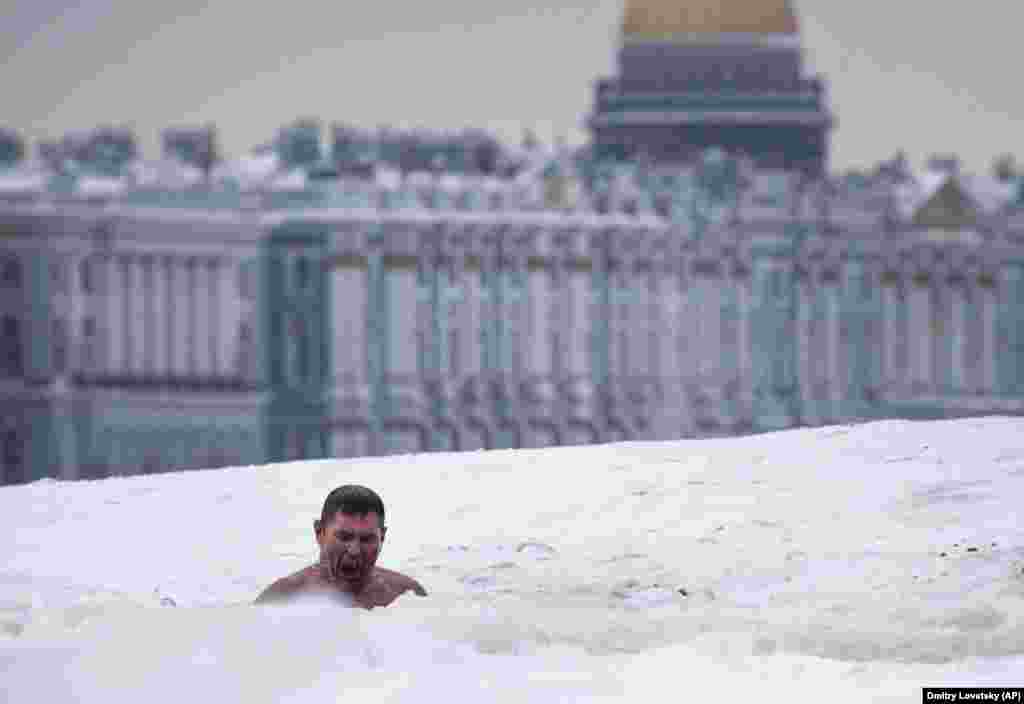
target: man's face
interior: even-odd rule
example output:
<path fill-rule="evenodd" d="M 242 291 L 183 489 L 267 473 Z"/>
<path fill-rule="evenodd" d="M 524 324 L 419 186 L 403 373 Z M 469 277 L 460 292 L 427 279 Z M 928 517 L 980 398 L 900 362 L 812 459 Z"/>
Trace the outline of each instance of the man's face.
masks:
<path fill-rule="evenodd" d="M 373 512 L 363 515 L 352 515 L 339 512 L 327 523 L 315 522 L 316 538 L 320 548 L 320 561 L 334 579 L 356 591 L 366 585 L 376 562 L 383 542 L 385 530 L 380 527 L 378 515 Z"/>

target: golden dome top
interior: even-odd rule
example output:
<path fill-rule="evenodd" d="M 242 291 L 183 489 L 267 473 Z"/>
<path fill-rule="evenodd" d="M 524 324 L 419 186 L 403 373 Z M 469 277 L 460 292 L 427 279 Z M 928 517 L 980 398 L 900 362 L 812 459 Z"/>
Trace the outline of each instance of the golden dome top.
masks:
<path fill-rule="evenodd" d="M 671 40 L 675 38 L 728 34 L 765 35 L 796 35 L 797 22 L 789 0 L 627 0 L 622 29 L 625 39 Z"/>

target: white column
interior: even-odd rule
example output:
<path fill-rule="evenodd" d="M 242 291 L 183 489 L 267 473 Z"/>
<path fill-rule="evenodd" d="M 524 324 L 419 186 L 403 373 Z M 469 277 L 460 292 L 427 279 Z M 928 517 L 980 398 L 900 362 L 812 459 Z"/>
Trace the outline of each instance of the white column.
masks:
<path fill-rule="evenodd" d="M 465 277 L 458 264 L 458 260 L 451 254 L 452 258 L 450 265 L 450 275 L 446 275 L 450 288 L 450 299 L 445 299 L 444 308 L 444 315 L 447 321 L 446 335 L 447 353 L 446 368 L 442 369 L 442 375 L 451 382 L 462 373 L 463 361 L 465 357 L 463 350 L 463 341 L 466 335 L 466 330 L 462 327 L 463 319 L 462 312 L 465 306 Z"/>
<path fill-rule="evenodd" d="M 548 288 L 549 302 L 547 322 L 545 333 L 548 341 L 546 347 L 549 359 L 550 373 L 553 379 L 560 379 L 566 375 L 568 366 L 568 356 L 567 352 L 568 338 L 567 322 L 569 318 L 565 298 L 565 291 L 567 287 L 567 274 L 560 262 L 554 261 L 548 275 Z"/>
<path fill-rule="evenodd" d="M 130 254 L 120 256 L 120 275 L 123 287 L 122 301 L 123 305 L 125 362 L 124 369 L 127 374 L 134 376 L 140 368 L 141 346 L 141 339 L 144 333 L 140 328 L 138 277 L 137 267 L 139 258 Z"/>
<path fill-rule="evenodd" d="M 657 277 L 658 291 L 656 295 L 661 304 L 660 325 L 657 331 L 660 348 L 659 359 L 661 365 L 660 376 L 670 385 L 674 387 L 681 382 L 680 347 L 679 349 L 680 324 L 682 320 L 682 303 L 678 281 L 678 272 L 665 272 Z"/>
<path fill-rule="evenodd" d="M 698 382 L 703 383 L 709 373 L 708 362 L 710 354 L 709 347 L 710 343 L 708 338 L 712 332 L 707 328 L 710 325 L 708 299 L 710 295 L 707 277 L 701 274 L 695 274 L 692 280 L 691 297 L 691 308 L 693 325 L 691 329 L 690 344 L 693 375 Z"/>
<path fill-rule="evenodd" d="M 826 336 L 827 384 L 829 391 L 828 398 L 833 401 L 841 400 L 843 391 L 842 386 L 843 375 L 841 365 L 841 313 L 838 288 L 836 284 L 828 284 L 826 288 Z"/>
<path fill-rule="evenodd" d="M 898 371 L 896 351 L 900 332 L 898 325 L 897 311 L 899 303 L 897 290 L 895 286 L 884 284 L 881 288 L 882 294 L 883 338 L 883 378 L 886 386 L 900 385 L 902 379 Z"/>
<path fill-rule="evenodd" d="M 995 291 L 992 287 L 981 288 L 981 295 L 983 314 L 983 344 L 981 360 L 983 392 L 989 393 L 996 387 L 996 380 L 997 328 L 996 329 L 997 300 Z"/>
<path fill-rule="evenodd" d="M 209 372 L 211 376 L 220 376 L 222 371 L 221 367 L 222 361 L 220 357 L 220 339 L 223 333 L 220 323 L 220 286 L 221 272 L 223 268 L 219 259 L 213 258 L 207 263 L 206 274 L 208 305 L 208 338 Z"/>
<path fill-rule="evenodd" d="M 105 336 L 105 300 L 102 293 L 101 269 L 93 258 L 88 265 L 91 287 L 91 292 L 86 292 L 82 279 L 82 270 L 83 262 L 90 259 L 91 255 L 87 253 L 80 260 L 77 256 L 70 260 L 68 275 L 69 279 L 69 289 L 72 293 L 72 306 L 76 305 L 81 314 L 74 322 L 70 332 L 73 343 L 75 368 L 94 373 L 106 367 L 101 354 L 105 352 L 99 341 Z M 85 318 L 92 318 L 95 331 L 90 341 L 91 347 L 91 359 L 85 359 L 81 356 L 85 350 L 86 339 L 84 334 Z"/>
<path fill-rule="evenodd" d="M 655 374 L 654 359 L 656 355 L 652 355 L 650 334 L 653 312 L 651 308 L 651 296 L 649 288 L 649 272 L 637 272 L 634 267 L 630 268 L 629 277 L 632 293 L 632 311 L 630 328 L 632 332 L 629 339 L 631 347 L 630 356 L 630 376 L 635 378 Z"/>
<path fill-rule="evenodd" d="M 676 347 L 678 351 L 679 358 L 680 376 L 684 383 L 691 382 L 697 370 L 695 362 L 694 352 L 696 344 L 696 332 L 698 328 L 698 321 L 695 315 L 694 300 L 694 280 L 688 271 L 677 275 L 681 277 L 677 284 L 679 293 Z"/>
<path fill-rule="evenodd" d="M 684 309 L 685 313 L 685 327 L 683 356 L 684 362 L 684 376 L 692 382 L 698 382 L 703 372 L 704 344 L 702 327 L 704 323 L 701 297 L 704 293 L 701 276 L 693 274 L 688 277 L 686 285 Z"/>
<path fill-rule="evenodd" d="M 333 350 L 332 373 L 335 384 L 355 384 L 364 382 L 366 373 L 365 339 L 367 295 L 366 289 L 367 279 L 365 270 L 353 267 L 336 267 L 332 273 L 332 316 Z"/>
<path fill-rule="evenodd" d="M 65 278 L 68 300 L 67 323 L 67 367 L 69 371 L 81 369 L 80 349 L 84 338 L 82 333 L 83 319 L 90 314 L 89 309 L 93 302 L 87 298 L 94 298 L 96 294 L 86 294 L 82 288 L 80 278 L 81 258 L 74 256 L 60 258 L 61 264 Z"/>
<path fill-rule="evenodd" d="M 930 287 L 911 284 L 910 296 L 909 325 L 910 330 L 909 341 L 911 348 L 911 381 L 916 385 L 929 386 L 932 378 L 931 355 L 933 334 L 931 329 L 932 305 Z"/>
<path fill-rule="evenodd" d="M 505 310 L 501 313 L 506 321 L 504 334 L 506 338 L 503 342 L 505 348 L 503 352 L 505 371 L 510 372 L 515 376 L 524 375 L 529 371 L 525 356 L 528 352 L 524 343 L 528 336 L 526 332 L 526 321 L 528 302 L 525 295 L 526 260 L 511 260 L 505 280 L 508 284 L 504 298 Z M 521 277 L 522 288 L 516 288 L 511 281 L 517 266 L 521 267 L 518 273 Z"/>
<path fill-rule="evenodd" d="M 418 252 L 416 259 L 417 274 L 416 295 L 408 304 L 414 307 L 416 313 L 415 318 L 414 345 L 416 358 L 414 365 L 417 376 L 417 383 L 422 383 L 425 375 L 434 371 L 430 366 L 430 359 L 439 347 L 440 341 L 435 339 L 432 322 L 434 314 L 432 296 L 429 290 L 429 278 L 432 274 L 440 276 L 440 272 L 434 272 L 434 266 L 429 257 L 422 252 Z"/>
<path fill-rule="evenodd" d="M 302 327 L 305 321 L 298 321 L 294 312 L 286 311 L 281 314 L 282 331 L 284 336 L 283 372 L 284 378 L 288 384 L 295 384 L 298 379 L 298 362 L 299 334 L 303 332 Z"/>
<path fill-rule="evenodd" d="M 551 305 L 551 297 L 550 274 L 545 268 L 527 272 L 527 289 L 529 312 L 528 320 L 529 330 L 529 370 L 534 374 L 547 377 L 551 374 L 551 365 L 552 357 L 550 349 L 549 320 L 549 313 Z"/>
<path fill-rule="evenodd" d="M 952 364 L 950 340 L 952 320 L 954 313 L 946 297 L 949 292 L 947 283 L 933 285 L 930 289 L 930 323 L 931 343 L 930 347 L 931 367 L 931 376 L 929 387 L 937 392 L 945 381 L 944 376 L 948 374 L 947 370 L 943 369 L 943 365 Z M 939 278 L 938 271 L 934 277 Z"/>
<path fill-rule="evenodd" d="M 738 318 L 737 343 L 738 347 L 737 356 L 737 361 L 739 369 L 740 388 L 745 389 L 751 389 L 753 385 L 753 370 L 752 366 L 750 326 L 752 325 L 751 294 L 750 289 L 751 281 L 749 274 L 743 279 L 736 282 L 737 294 Z"/>
<path fill-rule="evenodd" d="M 151 309 L 151 302 L 148 289 L 143 256 L 133 256 L 130 262 L 133 299 L 133 320 L 132 333 L 134 348 L 134 363 L 133 370 L 138 374 L 143 374 L 149 371 L 151 363 L 150 353 L 152 325 L 150 313 Z"/>
<path fill-rule="evenodd" d="M 172 297 L 171 304 L 174 310 L 173 322 L 174 334 L 172 339 L 173 347 L 173 368 L 176 376 L 185 377 L 191 373 L 189 361 L 190 357 L 189 345 L 191 336 L 190 296 L 187 265 L 185 258 L 175 257 L 171 264 L 172 286 Z"/>
<path fill-rule="evenodd" d="M 106 331 L 107 351 L 106 357 L 108 374 L 119 374 L 123 372 L 125 364 L 124 338 L 123 287 L 118 256 L 108 255 L 103 262 L 103 281 L 106 300 L 105 323 L 103 327 Z"/>
<path fill-rule="evenodd" d="M 658 289 L 655 295 L 661 304 L 659 327 L 656 331 L 659 350 L 660 376 L 665 395 L 665 402 L 659 413 L 661 417 L 656 425 L 657 439 L 668 440 L 675 439 L 689 431 L 689 409 L 686 403 L 680 356 L 681 323 L 683 322 L 682 301 L 678 271 L 661 272 L 656 281 Z"/>
<path fill-rule="evenodd" d="M 139 272 L 142 277 L 141 284 L 143 307 L 144 328 L 142 369 L 146 375 L 152 375 L 156 370 L 155 357 L 157 330 L 160 326 L 157 314 L 155 296 L 156 282 L 155 261 L 152 256 L 148 255 L 141 261 Z"/>
<path fill-rule="evenodd" d="M 972 305 L 968 306 L 965 315 L 965 379 L 968 392 L 977 393 L 983 389 L 984 322 L 984 306 L 983 291 L 972 278 L 966 291 Z"/>
<path fill-rule="evenodd" d="M 166 372 L 170 377 L 178 374 L 177 358 L 178 350 L 181 344 L 180 336 L 181 331 L 177 321 L 181 304 L 177 297 L 175 273 L 175 258 L 170 255 L 161 259 L 162 283 L 164 292 L 166 332 L 165 339 L 165 362 Z"/>
<path fill-rule="evenodd" d="M 168 374 L 168 318 L 170 311 L 168 304 L 165 262 L 162 256 L 157 255 L 151 259 L 150 280 L 152 300 L 152 347 L 153 373 L 159 377 Z"/>
<path fill-rule="evenodd" d="M 645 309 L 646 308 L 644 339 L 648 362 L 647 369 L 641 371 L 646 375 L 654 379 L 660 378 L 662 374 L 663 362 L 661 339 L 665 326 L 663 301 L 660 296 L 660 282 L 665 278 L 661 272 L 651 271 L 644 274 Z"/>
<path fill-rule="evenodd" d="M 925 308 L 923 329 L 925 333 L 922 352 L 925 356 L 924 368 L 925 372 L 923 381 L 929 390 L 934 389 L 937 382 L 938 360 L 936 354 L 936 330 L 935 325 L 938 318 L 937 308 L 939 307 L 935 292 L 930 284 L 926 289 L 927 295 L 923 300 Z"/>
<path fill-rule="evenodd" d="M 798 387 L 797 392 L 802 400 L 809 400 L 813 398 L 812 348 L 811 322 L 813 299 L 813 283 L 808 279 L 800 283 L 797 290 L 799 298 L 798 302 L 796 326 L 796 341 L 799 367 L 796 371 Z"/>
<path fill-rule="evenodd" d="M 191 273 L 192 285 L 191 295 L 192 299 L 191 305 L 194 313 L 194 336 L 193 340 L 195 360 L 195 373 L 200 377 L 206 378 L 212 373 L 210 340 L 211 334 L 211 312 L 209 304 L 209 291 L 207 267 L 207 259 L 200 257 L 194 259 Z"/>
<path fill-rule="evenodd" d="M 570 322 L 567 328 L 569 349 L 568 354 L 569 369 L 571 375 L 587 375 L 589 371 L 589 359 L 587 353 L 587 346 L 591 329 L 589 301 L 589 288 L 588 281 L 589 273 L 585 271 L 574 270 L 567 272 L 568 282 L 567 291 Z"/>
<path fill-rule="evenodd" d="M 137 375 L 146 372 L 148 363 L 147 353 L 149 349 L 150 328 L 152 324 L 148 318 L 148 308 L 146 282 L 142 256 L 134 255 L 129 259 L 129 265 L 131 288 L 131 325 L 130 332 L 133 348 L 133 373 Z"/>
<path fill-rule="evenodd" d="M 184 273 L 186 309 L 187 313 L 186 338 L 187 355 L 186 360 L 186 367 L 190 376 L 196 376 L 201 373 L 200 358 L 201 360 L 199 329 L 199 309 L 200 298 L 198 294 L 198 275 L 199 263 L 196 258 L 191 257 L 186 260 Z"/>
<path fill-rule="evenodd" d="M 135 306 L 135 317 L 136 371 L 146 375 L 151 374 L 153 366 L 153 333 L 155 326 L 153 311 L 151 270 L 149 265 L 150 259 L 147 254 L 133 258 L 133 275 Z"/>
<path fill-rule="evenodd" d="M 389 313 L 388 317 L 391 327 L 389 338 L 390 354 L 387 367 L 387 373 L 398 377 L 402 383 L 409 383 L 417 374 L 416 346 L 417 316 L 416 300 L 417 296 L 416 270 L 395 267 L 391 269 L 384 269 L 387 278 Z"/>
<path fill-rule="evenodd" d="M 219 286 L 219 312 L 218 317 L 220 332 L 218 358 L 222 375 L 230 377 L 237 375 L 236 364 L 238 352 L 237 344 L 243 303 L 239 289 L 239 270 L 238 261 L 229 259 L 220 267 Z M 335 291 L 333 293 L 335 297 L 330 303 L 332 310 L 338 303 Z"/>
<path fill-rule="evenodd" d="M 623 366 L 623 347 L 621 338 L 623 311 L 623 291 L 624 287 L 622 274 L 620 268 L 616 268 L 608 273 L 607 282 L 609 289 L 608 332 L 607 338 L 608 358 L 608 375 L 618 383 L 624 373 Z M 557 324 L 561 328 L 568 327 L 559 320 Z"/>
<path fill-rule="evenodd" d="M 921 320 L 922 341 L 921 352 L 923 356 L 922 361 L 922 381 L 928 389 L 932 389 L 936 381 L 937 360 L 935 354 L 935 340 L 936 336 L 934 327 L 936 316 L 936 301 L 930 283 L 920 301 L 922 307 Z"/>
<path fill-rule="evenodd" d="M 216 337 L 216 329 L 215 322 L 217 317 L 216 302 L 213 279 L 214 269 L 214 259 L 209 257 L 200 257 L 196 263 L 196 302 L 198 334 L 197 339 L 197 345 L 198 365 L 202 376 L 208 378 L 215 376 L 218 371 L 215 365 L 217 354 L 215 347 Z"/>
<path fill-rule="evenodd" d="M 644 352 L 642 344 L 642 339 L 645 331 L 643 319 L 644 313 L 642 283 L 635 270 L 635 262 L 629 261 L 624 263 L 624 278 L 626 289 L 626 301 L 620 309 L 619 330 L 622 335 L 626 352 L 625 356 L 624 375 L 626 379 L 634 379 L 644 363 Z"/>
<path fill-rule="evenodd" d="M 469 376 L 480 375 L 482 354 L 480 339 L 482 331 L 482 305 L 481 272 L 480 268 L 470 269 L 466 268 L 465 273 L 466 304 L 464 309 L 466 326 L 465 343 L 466 354 L 461 361 L 463 365 L 463 373 Z M 484 262 L 480 260 L 479 267 L 485 266 Z"/>
<path fill-rule="evenodd" d="M 966 318 L 967 308 L 965 300 L 965 290 L 961 284 L 955 284 L 950 286 L 952 324 L 950 332 L 951 340 L 951 360 L 953 385 L 956 391 L 966 391 L 969 385 L 967 370 Z"/>
<path fill-rule="evenodd" d="M 705 276 L 700 279 L 702 292 L 701 297 L 702 323 L 699 329 L 698 335 L 702 343 L 703 352 L 702 359 L 702 376 L 705 382 L 710 382 L 717 385 L 720 375 L 721 366 L 720 361 L 722 334 L 722 298 L 721 293 L 722 279 L 716 276 Z"/>

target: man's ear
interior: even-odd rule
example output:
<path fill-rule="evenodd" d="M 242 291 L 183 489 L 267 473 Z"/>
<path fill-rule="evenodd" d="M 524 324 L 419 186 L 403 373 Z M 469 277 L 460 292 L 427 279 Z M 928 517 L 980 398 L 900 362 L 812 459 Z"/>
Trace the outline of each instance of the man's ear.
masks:
<path fill-rule="evenodd" d="M 319 538 L 321 531 L 321 522 L 319 519 L 315 519 L 313 524 L 315 535 Z"/>
<path fill-rule="evenodd" d="M 386 536 L 386 534 L 387 528 L 382 526 L 381 529 L 381 542 L 383 543 Z"/>

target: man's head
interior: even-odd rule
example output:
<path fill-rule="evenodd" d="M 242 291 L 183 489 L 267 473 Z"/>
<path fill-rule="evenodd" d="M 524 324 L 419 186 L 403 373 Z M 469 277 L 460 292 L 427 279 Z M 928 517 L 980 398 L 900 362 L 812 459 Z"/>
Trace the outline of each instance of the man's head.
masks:
<path fill-rule="evenodd" d="M 319 546 L 321 563 L 331 576 L 357 592 L 366 585 L 378 557 L 386 533 L 384 505 L 379 495 L 369 488 L 357 485 L 346 485 L 334 489 L 325 500 L 320 519 L 314 522 L 315 535 Z"/>

